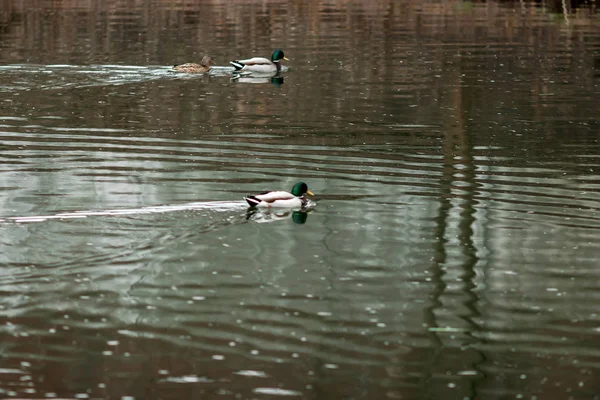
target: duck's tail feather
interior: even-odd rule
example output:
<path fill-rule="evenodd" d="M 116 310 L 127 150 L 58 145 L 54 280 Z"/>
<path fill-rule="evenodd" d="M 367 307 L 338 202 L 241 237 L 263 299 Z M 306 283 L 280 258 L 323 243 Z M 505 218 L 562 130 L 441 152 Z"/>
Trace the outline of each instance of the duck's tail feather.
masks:
<path fill-rule="evenodd" d="M 245 199 L 247 203 L 248 203 L 250 207 L 254 207 L 258 205 L 261 201 L 254 196 L 247 196 Z"/>
<path fill-rule="evenodd" d="M 236 70 L 240 70 L 246 65 L 236 60 L 233 61 L 230 61 L 230 63 Z"/>

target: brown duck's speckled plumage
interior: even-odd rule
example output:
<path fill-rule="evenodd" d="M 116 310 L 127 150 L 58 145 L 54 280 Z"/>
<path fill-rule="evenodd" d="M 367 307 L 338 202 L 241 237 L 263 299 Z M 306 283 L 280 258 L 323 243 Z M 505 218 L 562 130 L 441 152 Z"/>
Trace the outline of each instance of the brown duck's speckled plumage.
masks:
<path fill-rule="evenodd" d="M 193 63 L 188 63 L 176 65 L 173 68 L 174 71 L 185 73 L 204 73 L 210 71 L 210 65 L 214 63 L 210 56 L 204 56 L 199 64 Z"/>

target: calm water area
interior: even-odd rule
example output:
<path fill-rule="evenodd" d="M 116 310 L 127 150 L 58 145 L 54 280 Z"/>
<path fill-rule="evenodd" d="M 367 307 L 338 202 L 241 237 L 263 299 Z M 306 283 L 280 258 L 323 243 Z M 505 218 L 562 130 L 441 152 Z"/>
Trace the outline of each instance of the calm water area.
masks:
<path fill-rule="evenodd" d="M 579 6 L 566 1 L 350 0 L 199 0 L 195 1 L 139 0 L 3 0 L 0 4 L 0 398 L 125 399 L 600 399 L 600 9 L 595 1 Z M 312 211 L 252 212 L 243 201 L 244 195 L 270 190 L 288 190 L 301 180 L 315 193 Z M 233 79 L 229 60 L 269 55 L 277 47 L 285 51 L 287 69 L 277 77 Z M 204 75 L 173 73 L 172 64 L 199 61 L 205 53 L 214 57 L 216 68 Z"/>

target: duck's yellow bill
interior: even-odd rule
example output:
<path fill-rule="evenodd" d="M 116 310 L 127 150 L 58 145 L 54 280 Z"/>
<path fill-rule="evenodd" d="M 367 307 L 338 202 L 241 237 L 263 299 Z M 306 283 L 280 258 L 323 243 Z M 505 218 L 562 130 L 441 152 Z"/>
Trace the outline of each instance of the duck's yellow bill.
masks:
<path fill-rule="evenodd" d="M 314 194 L 309 190 L 308 189 L 306 193 L 312 196 L 314 196 Z"/>
<path fill-rule="evenodd" d="M 289 61 L 289 59 L 288 58 L 284 56 L 283 59 L 287 61 Z"/>

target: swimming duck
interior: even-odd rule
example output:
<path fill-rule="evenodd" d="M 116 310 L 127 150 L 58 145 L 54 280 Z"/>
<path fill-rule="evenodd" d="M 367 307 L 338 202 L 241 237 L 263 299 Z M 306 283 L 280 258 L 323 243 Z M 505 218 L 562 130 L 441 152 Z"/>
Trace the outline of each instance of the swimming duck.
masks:
<path fill-rule="evenodd" d="M 260 194 L 247 196 L 245 199 L 248 204 L 252 207 L 281 208 L 302 208 L 306 206 L 309 200 L 305 197 L 305 194 L 314 195 L 308 188 L 307 184 L 303 182 L 298 182 L 292 188 L 291 192 L 279 191 L 264 192 Z"/>
<path fill-rule="evenodd" d="M 205 55 L 201 60 L 200 64 L 192 63 L 188 63 L 176 65 L 173 68 L 174 71 L 185 73 L 204 73 L 210 71 L 210 65 L 214 63 L 210 56 Z"/>
<path fill-rule="evenodd" d="M 270 60 L 262 57 L 257 57 L 241 60 L 234 60 L 229 63 L 234 66 L 236 71 L 264 74 L 275 74 L 281 70 L 280 60 L 289 60 L 284 55 L 282 50 L 277 49 L 273 53 Z"/>

